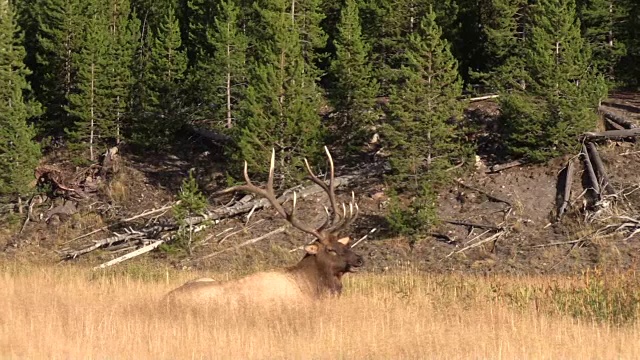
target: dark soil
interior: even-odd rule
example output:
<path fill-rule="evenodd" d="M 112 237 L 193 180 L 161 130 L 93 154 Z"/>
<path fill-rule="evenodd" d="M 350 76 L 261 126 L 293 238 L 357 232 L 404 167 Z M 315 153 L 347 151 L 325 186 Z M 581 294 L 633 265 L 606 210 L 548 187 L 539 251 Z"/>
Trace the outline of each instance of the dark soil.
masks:
<path fill-rule="evenodd" d="M 351 236 L 357 240 L 374 228 L 378 229 L 355 248 L 366 257 L 366 269 L 370 271 L 386 271 L 409 266 L 432 272 L 512 273 L 517 274 L 571 273 L 596 266 L 622 268 L 634 268 L 640 255 L 640 235 L 622 242 L 619 236 L 577 244 L 538 246 L 576 239 L 594 230 L 594 226 L 584 222 L 582 187 L 578 180 L 573 183 L 573 207 L 560 223 L 555 222 L 557 176 L 572 156 L 555 159 L 545 164 L 519 166 L 496 173 L 487 173 L 488 166 L 505 160 L 495 143 L 496 121 L 499 110 L 495 102 L 486 101 L 472 104 L 466 116 L 479 128 L 473 137 L 479 144 L 479 160 L 474 171 L 460 180 L 468 185 L 509 201 L 512 206 L 492 200 L 484 194 L 454 183 L 438 195 L 438 211 L 441 219 L 509 227 L 510 231 L 499 239 L 459 253 L 451 253 L 464 249 L 468 242 L 485 230 L 442 222 L 433 232 L 446 236 L 411 239 L 390 236 L 384 219 L 385 208 L 384 185 L 380 178 L 361 179 L 353 189 L 346 189 L 339 192 L 340 201 L 347 201 L 351 190 L 359 196 L 360 217 L 352 227 Z M 3 258 L 52 263 L 60 258 L 56 252 L 67 240 L 111 221 L 164 205 L 174 199 L 182 181 L 192 168 L 207 195 L 225 186 L 225 177 L 216 150 L 190 137 L 190 143 L 176 148 L 172 155 L 148 154 L 131 155 L 125 158 L 124 171 L 117 180 L 120 190 L 103 201 L 108 211 L 102 211 L 100 217 L 76 216 L 59 224 L 32 223 L 21 235 L 15 235 L 22 223 L 10 225 L 0 237 L 5 239 Z M 284 224 L 273 209 L 256 212 L 245 228 L 246 216 L 225 220 L 212 227 L 199 237 L 200 243 L 189 258 L 183 252 L 158 251 L 129 263 L 150 262 L 186 268 L 198 268 L 213 271 L 249 271 L 292 264 L 303 255 L 300 251 L 290 251 L 312 239 L 298 230 L 288 229 L 286 233 L 239 250 L 230 251 L 200 262 L 189 261 L 259 236 Z M 637 219 L 640 206 L 640 190 L 633 192 L 640 184 L 640 145 L 629 142 L 600 143 L 599 148 L 610 178 L 616 190 L 631 193 L 614 207 Z M 605 103 L 612 111 L 640 120 L 640 94 L 618 93 Z M 299 202 L 298 216 L 313 224 L 322 224 L 325 216 L 321 205 L 329 202 L 324 195 Z M 95 265 L 112 258 L 113 254 L 101 252 L 74 261 L 84 264 Z M 576 157 L 576 179 L 582 177 L 582 165 Z M 92 240 L 85 239 L 65 246 L 79 246 Z M 220 200 L 209 196 L 210 205 L 218 204 Z M 241 230 L 219 243 L 226 235 Z M 96 235 L 93 239 L 104 237 L 103 233 Z"/>

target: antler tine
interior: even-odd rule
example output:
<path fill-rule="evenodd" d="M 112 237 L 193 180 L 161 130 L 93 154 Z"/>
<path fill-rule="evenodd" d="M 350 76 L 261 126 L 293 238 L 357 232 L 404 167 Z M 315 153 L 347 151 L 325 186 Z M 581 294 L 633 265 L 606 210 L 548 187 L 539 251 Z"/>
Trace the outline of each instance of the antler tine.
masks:
<path fill-rule="evenodd" d="M 343 202 L 343 212 L 344 214 L 343 221 L 335 225 L 327 231 L 335 232 L 343 230 L 347 227 L 358 217 L 359 213 L 359 207 L 355 199 L 355 195 L 352 190 L 352 198 L 349 204 L 349 216 L 346 212 L 346 207 Z M 353 211 L 355 207 L 355 212 Z"/>
<path fill-rule="evenodd" d="M 320 233 L 320 232 L 310 227 L 304 225 L 299 220 L 295 218 L 296 205 L 297 201 L 297 195 L 294 191 L 293 207 L 290 213 L 286 211 L 284 207 L 280 203 L 277 198 L 273 187 L 275 162 L 275 149 L 272 149 L 272 153 L 270 161 L 269 175 L 265 190 L 253 184 L 250 179 L 248 173 L 248 166 L 245 160 L 244 177 L 247 184 L 235 186 L 216 193 L 217 194 L 224 194 L 235 191 L 241 191 L 253 193 L 266 198 L 269 202 L 277 211 L 283 217 L 293 226 L 304 232 L 308 233 L 314 236 L 319 240 L 324 240 Z"/>
<path fill-rule="evenodd" d="M 309 175 L 308 178 L 319 186 L 328 194 L 333 213 L 331 220 L 331 222 L 335 222 L 339 216 L 338 207 L 335 197 L 335 185 L 334 181 L 335 173 L 334 165 L 332 157 L 328 148 L 325 145 L 324 149 L 330 164 L 330 178 L 328 187 L 325 182 L 317 177 L 312 171 L 306 158 L 304 160 L 307 171 Z"/>
<path fill-rule="evenodd" d="M 318 229 L 319 232 L 322 231 L 330 225 L 331 221 L 331 215 L 327 207 L 325 205 L 324 207 L 327 217 L 325 221 Z"/>

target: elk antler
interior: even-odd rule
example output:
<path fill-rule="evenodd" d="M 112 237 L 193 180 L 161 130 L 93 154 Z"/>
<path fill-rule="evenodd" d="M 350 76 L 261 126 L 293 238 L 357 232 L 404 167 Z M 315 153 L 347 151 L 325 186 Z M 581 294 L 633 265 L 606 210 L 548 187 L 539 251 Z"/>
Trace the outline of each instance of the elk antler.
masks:
<path fill-rule="evenodd" d="M 306 158 L 304 161 L 309 175 L 309 179 L 318 185 L 328 194 L 330 201 L 333 214 L 330 214 L 326 206 L 327 219 L 324 224 L 317 229 L 313 228 L 301 223 L 295 216 L 297 200 L 297 193 L 293 192 L 293 206 L 289 213 L 278 200 L 273 189 L 273 184 L 275 161 L 275 149 L 272 149 L 268 180 L 265 189 L 261 188 L 253 184 L 248 175 L 248 165 L 246 160 L 244 166 L 244 176 L 246 183 L 245 185 L 238 185 L 221 191 L 216 194 L 224 194 L 235 191 L 243 191 L 252 193 L 266 198 L 273 207 L 294 227 L 302 231 L 312 235 L 322 242 L 326 242 L 326 236 L 322 235 L 326 232 L 334 232 L 339 231 L 345 228 L 354 221 L 358 214 L 359 210 L 358 206 L 355 202 L 355 196 L 352 191 L 352 199 L 349 205 L 349 215 L 347 212 L 345 204 L 342 204 L 343 212 L 342 219 L 337 219 L 340 217 L 338 208 L 335 197 L 334 170 L 334 165 L 330 152 L 325 145 L 325 151 L 329 160 L 330 166 L 330 175 L 329 186 L 315 175 L 311 169 Z"/>
<path fill-rule="evenodd" d="M 327 213 L 327 221 L 317 230 L 320 231 L 336 232 L 342 230 L 352 223 L 358 215 L 359 211 L 359 207 L 355 201 L 355 196 L 353 192 L 351 201 L 349 204 L 349 215 L 347 215 L 345 203 L 342 204 L 343 212 L 342 219 L 338 220 L 339 216 L 338 206 L 336 202 L 334 178 L 335 173 L 333 159 L 327 147 L 325 145 L 324 149 L 327 155 L 329 161 L 330 169 L 329 175 L 330 175 L 328 187 L 325 182 L 316 176 L 311 169 L 306 158 L 304 160 L 307 171 L 309 175 L 308 178 L 322 188 L 328 195 L 333 213 L 330 217 L 327 207 L 324 208 Z M 334 224 L 331 227 L 327 228 L 330 224 Z"/>
<path fill-rule="evenodd" d="M 291 225 L 300 230 L 314 236 L 321 241 L 324 239 L 319 231 L 303 224 L 295 217 L 295 213 L 297 198 L 296 194 L 294 191 L 293 206 L 291 212 L 287 212 L 277 199 L 273 188 L 273 184 L 275 161 L 275 149 L 272 149 L 268 180 L 265 189 L 259 187 L 253 184 L 248 175 L 248 165 L 246 160 L 244 164 L 244 177 L 247 184 L 235 186 L 218 192 L 218 194 L 223 194 L 235 191 L 243 191 L 252 193 L 266 198 L 269 202 Z"/>

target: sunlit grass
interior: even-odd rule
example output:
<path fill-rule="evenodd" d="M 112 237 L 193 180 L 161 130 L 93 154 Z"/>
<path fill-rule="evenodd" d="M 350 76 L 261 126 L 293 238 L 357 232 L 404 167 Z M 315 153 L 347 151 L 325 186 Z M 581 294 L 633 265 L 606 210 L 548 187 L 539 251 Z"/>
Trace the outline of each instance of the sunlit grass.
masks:
<path fill-rule="evenodd" d="M 573 277 L 478 277 L 466 275 L 439 275 L 419 274 L 410 270 L 393 274 L 358 274 L 348 277 L 342 299 L 319 302 L 311 308 L 290 310 L 267 314 L 248 311 L 237 313 L 216 309 L 170 309 L 158 302 L 165 293 L 188 279 L 202 275 L 165 269 L 114 271 L 103 273 L 72 267 L 36 267 L 5 265 L 0 267 L 0 358 L 39 359 L 365 359 L 551 359 L 567 358 L 628 359 L 640 358 L 640 329 L 637 321 L 639 285 L 636 274 L 618 274 L 609 277 L 599 273 Z M 226 274 L 212 274 L 217 279 L 228 278 Z"/>

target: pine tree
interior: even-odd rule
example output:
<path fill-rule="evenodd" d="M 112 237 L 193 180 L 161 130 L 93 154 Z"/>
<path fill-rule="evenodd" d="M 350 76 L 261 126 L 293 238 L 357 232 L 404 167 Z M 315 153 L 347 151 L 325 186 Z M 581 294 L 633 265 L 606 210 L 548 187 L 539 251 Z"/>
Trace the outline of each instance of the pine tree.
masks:
<path fill-rule="evenodd" d="M 73 119 L 66 111 L 69 95 L 74 91 L 76 84 L 76 75 L 78 67 L 75 61 L 75 56 L 82 48 L 83 26 L 86 19 L 85 8 L 85 1 L 77 0 L 34 0 L 29 8 L 29 17 L 31 21 L 28 45 L 33 56 L 33 74 L 30 78 L 39 102 L 43 104 L 46 111 L 43 117 L 38 123 L 38 129 L 47 134 L 62 135 L 64 129 L 73 127 Z"/>
<path fill-rule="evenodd" d="M 330 94 L 338 114 L 338 127 L 339 141 L 352 147 L 358 147 L 369 135 L 371 127 L 377 119 L 377 114 L 374 110 L 375 98 L 379 87 L 373 75 L 372 65 L 369 61 L 370 47 L 362 38 L 358 6 L 356 0 L 346 0 L 338 27 L 338 32 L 334 44 L 336 55 L 330 66 L 334 87 Z"/>
<path fill-rule="evenodd" d="M 626 15 L 622 21 L 622 25 L 620 29 L 620 40 L 624 45 L 626 53 L 620 60 L 616 70 L 616 79 L 619 79 L 625 86 L 640 88 L 640 2 L 633 0 L 620 0 L 619 6 Z"/>
<path fill-rule="evenodd" d="M 462 108 L 457 98 L 462 93 L 462 83 L 457 70 L 458 63 L 451 53 L 449 43 L 442 38 L 442 29 L 435 23 L 436 15 L 430 10 L 420 22 L 416 31 L 410 35 L 406 46 L 405 61 L 402 67 L 402 81 L 392 92 L 390 99 L 390 113 L 388 122 L 384 129 L 384 136 L 389 154 L 389 158 L 393 173 L 388 178 L 395 190 L 416 195 L 408 213 L 401 212 L 403 221 L 411 223 L 414 229 L 427 227 L 434 219 L 429 215 L 428 204 L 433 203 L 433 186 L 446 177 L 444 169 L 467 154 L 464 149 L 457 141 L 457 130 L 451 121 L 461 114 Z"/>
<path fill-rule="evenodd" d="M 485 51 L 488 71 L 482 74 L 472 73 L 474 77 L 482 80 L 491 89 L 506 91 L 513 89 L 526 90 L 526 74 L 524 61 L 525 47 L 525 41 L 528 35 L 527 22 L 527 0 L 489 0 L 486 18 L 483 23 L 484 34 L 486 38 Z"/>
<path fill-rule="evenodd" d="M 255 64 L 251 70 L 246 99 L 243 103 L 243 111 L 242 120 L 235 134 L 240 151 L 235 155 L 247 160 L 252 168 L 264 173 L 267 165 L 264 160 L 269 158 L 271 148 L 275 147 L 280 154 L 278 158 L 282 159 L 285 171 L 301 165 L 300 160 L 305 156 L 312 159 L 320 153 L 321 149 L 319 142 L 322 136 L 320 118 L 318 114 L 320 95 L 314 79 L 309 72 L 304 70 L 310 68 L 302 54 L 299 34 L 295 25 L 291 20 L 289 2 L 282 0 L 264 0 L 257 7 L 260 18 L 260 23 L 263 27 L 263 40 L 255 43 L 259 48 L 256 52 Z"/>
<path fill-rule="evenodd" d="M 2 1 L 0 7 L 0 69 L 0 101 L 0 195 L 18 196 L 23 195 L 29 191 L 29 185 L 34 179 L 33 172 L 38 163 L 40 155 L 40 149 L 37 143 L 33 141 L 36 131 L 26 122 L 29 117 L 35 115 L 38 109 L 37 104 L 26 102 L 23 93 L 29 91 L 29 86 L 26 80 L 29 71 L 24 64 L 25 50 L 22 44 L 22 39 L 18 30 L 12 9 L 7 1 Z"/>
<path fill-rule="evenodd" d="M 157 148 L 168 143 L 183 124 L 179 112 L 182 106 L 184 79 L 187 66 L 187 57 L 182 48 L 182 44 L 179 23 L 173 8 L 169 8 L 163 22 L 152 35 L 147 55 L 138 55 L 138 68 L 139 72 L 136 88 L 136 109 L 135 113 L 136 121 L 132 128 L 131 138 L 139 144 L 153 146 Z"/>
<path fill-rule="evenodd" d="M 111 130 L 115 128 L 113 121 L 108 115 L 110 107 L 109 81 L 110 77 L 107 58 L 109 43 L 109 34 L 108 21 L 104 13 L 99 8 L 90 5 L 87 10 L 89 18 L 84 29 L 85 37 L 83 41 L 83 46 L 79 53 L 74 54 L 74 62 L 78 64 L 77 81 L 77 90 L 67 96 L 69 104 L 67 111 L 76 119 L 73 128 L 66 130 L 72 141 L 72 148 L 81 151 L 81 158 L 88 154 L 88 159 L 92 162 L 96 160 L 98 148 L 102 147 L 113 134 Z"/>
<path fill-rule="evenodd" d="M 624 6 L 623 1 L 615 0 L 589 0 L 583 2 L 579 9 L 579 13 L 582 25 L 584 35 L 592 49 L 593 55 L 592 61 L 597 70 L 601 73 L 605 75 L 608 80 L 614 80 L 616 67 L 620 58 L 626 54 L 626 47 L 620 40 L 623 33 L 624 20 L 627 15 L 628 9 Z"/>
<path fill-rule="evenodd" d="M 212 56 L 205 56 L 205 50 L 203 50 L 198 65 L 194 70 L 192 82 L 197 82 L 196 88 L 199 93 L 199 101 L 204 104 L 204 118 L 211 119 L 208 127 L 219 129 L 232 128 L 235 124 L 239 115 L 237 114 L 239 103 L 244 97 L 247 72 L 246 54 L 248 45 L 247 39 L 240 27 L 240 10 L 233 0 L 227 0 L 220 3 L 218 13 L 211 28 L 207 30 L 207 48 L 211 49 Z"/>
<path fill-rule="evenodd" d="M 295 25 L 300 38 L 301 55 L 305 61 L 303 62 L 304 67 L 302 71 L 309 73 L 309 77 L 315 81 L 320 76 L 321 72 L 318 68 L 318 61 L 324 57 L 324 54 L 320 54 L 318 50 L 324 48 L 327 42 L 327 36 L 321 25 L 321 23 L 325 16 L 321 9 L 322 0 L 307 0 L 301 1 L 291 0 L 291 20 Z"/>
<path fill-rule="evenodd" d="M 131 94 L 135 80 L 132 70 L 136 49 L 139 43 L 139 34 L 140 22 L 131 11 L 129 0 L 111 0 L 107 12 L 109 19 L 109 25 L 108 50 L 106 54 L 106 65 L 109 76 L 109 96 L 111 105 L 106 115 L 115 128 L 110 130 L 117 144 L 121 141 L 122 127 L 126 125 L 126 120 L 131 120 Z"/>
<path fill-rule="evenodd" d="M 406 0 L 391 1 L 383 0 L 372 0 L 364 5 L 363 18 L 363 31 L 366 38 L 371 39 L 374 52 L 374 67 L 377 71 L 377 77 L 384 93 L 393 85 L 397 78 L 397 71 L 404 60 L 404 46 L 409 35 L 418 30 L 419 26 L 419 20 L 431 11 L 436 13 L 438 25 L 446 31 L 446 38 L 455 39 L 459 30 L 459 24 L 457 20 L 458 8 L 455 0 L 428 0 L 424 1 Z"/>
<path fill-rule="evenodd" d="M 544 160 L 548 157 L 575 150 L 578 135 L 595 127 L 597 119 L 594 109 L 606 94 L 606 87 L 603 78 L 590 69 L 590 53 L 580 34 L 580 25 L 575 12 L 575 4 L 573 0 L 542 0 L 531 10 L 530 33 L 525 45 L 526 49 L 524 60 L 526 72 L 528 77 L 526 91 L 501 97 L 503 124 L 507 145 L 514 155 L 527 157 L 534 161 Z"/>
<path fill-rule="evenodd" d="M 215 27 L 215 19 L 220 16 L 219 12 L 222 2 L 215 2 L 207 0 L 187 0 L 188 28 L 188 36 L 184 45 L 187 50 L 190 67 L 193 67 L 206 61 L 214 55 L 214 50 L 211 46 L 211 29 Z M 224 2 L 229 4 L 229 1 Z"/>

